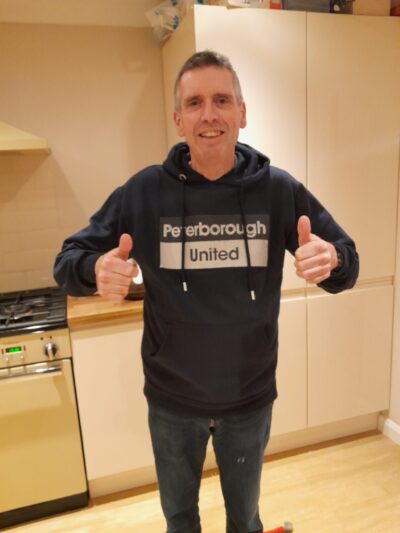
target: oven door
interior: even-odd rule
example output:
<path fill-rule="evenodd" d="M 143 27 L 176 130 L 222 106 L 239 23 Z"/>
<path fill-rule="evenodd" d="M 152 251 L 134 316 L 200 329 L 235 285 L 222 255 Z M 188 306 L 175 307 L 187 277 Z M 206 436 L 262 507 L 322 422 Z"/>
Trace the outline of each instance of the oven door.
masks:
<path fill-rule="evenodd" d="M 87 501 L 87 487 L 78 415 L 76 403 L 71 360 L 65 359 L 46 363 L 40 363 L 0 370 L 0 527 L 80 506 L 72 504 L 79 500 L 83 506 Z"/>

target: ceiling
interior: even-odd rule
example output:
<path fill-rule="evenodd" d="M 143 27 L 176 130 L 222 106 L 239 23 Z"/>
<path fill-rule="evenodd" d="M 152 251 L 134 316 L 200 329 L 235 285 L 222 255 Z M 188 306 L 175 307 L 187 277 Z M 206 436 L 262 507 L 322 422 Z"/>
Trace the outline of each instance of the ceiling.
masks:
<path fill-rule="evenodd" d="M 36 23 L 57 24 L 92 25 L 143 27 L 150 25 L 145 15 L 146 11 L 161 3 L 163 0 L 0 0 L 0 22 Z"/>

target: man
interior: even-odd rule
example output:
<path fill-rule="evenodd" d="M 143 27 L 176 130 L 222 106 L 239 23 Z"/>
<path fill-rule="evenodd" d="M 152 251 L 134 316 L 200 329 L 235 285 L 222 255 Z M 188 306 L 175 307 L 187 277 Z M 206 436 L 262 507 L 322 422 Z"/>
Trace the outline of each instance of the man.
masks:
<path fill-rule="evenodd" d="M 157 471 L 161 502 L 169 533 L 192 533 L 201 531 L 198 504 L 200 480 L 208 440 L 211 436 L 219 469 L 227 516 L 228 533 L 263 532 L 258 509 L 260 479 L 264 452 L 269 436 L 273 401 L 276 397 L 275 374 L 277 359 L 277 324 L 285 248 L 294 254 L 298 276 L 333 293 L 352 287 L 358 275 L 358 258 L 354 244 L 323 207 L 304 187 L 285 172 L 271 166 L 267 158 L 250 147 L 237 142 L 239 129 L 246 126 L 246 110 L 237 76 L 227 58 L 210 51 L 193 54 L 183 66 L 176 80 L 174 120 L 178 134 L 187 140 L 172 148 L 164 164 L 146 168 L 113 193 L 91 220 L 88 227 L 66 240 L 56 261 L 55 278 L 68 293 L 78 296 L 98 292 L 106 298 L 119 301 L 127 294 L 130 280 L 138 271 L 127 259 L 131 254 L 140 265 L 145 282 L 144 323 L 142 354 L 145 377 L 145 392 L 149 405 L 149 423 Z"/>

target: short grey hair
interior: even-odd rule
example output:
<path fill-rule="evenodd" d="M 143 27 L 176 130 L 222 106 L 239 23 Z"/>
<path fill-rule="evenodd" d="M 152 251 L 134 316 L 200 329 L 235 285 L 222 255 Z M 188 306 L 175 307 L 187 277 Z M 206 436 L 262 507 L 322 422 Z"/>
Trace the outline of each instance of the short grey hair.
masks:
<path fill-rule="evenodd" d="M 217 52 L 210 50 L 206 50 L 195 53 L 187 59 L 181 68 L 176 78 L 174 86 L 174 96 L 175 110 L 180 111 L 179 88 L 179 83 L 183 75 L 190 70 L 213 66 L 219 68 L 228 70 L 232 75 L 234 92 L 238 103 L 243 103 L 243 97 L 239 79 L 229 59 L 225 56 Z"/>

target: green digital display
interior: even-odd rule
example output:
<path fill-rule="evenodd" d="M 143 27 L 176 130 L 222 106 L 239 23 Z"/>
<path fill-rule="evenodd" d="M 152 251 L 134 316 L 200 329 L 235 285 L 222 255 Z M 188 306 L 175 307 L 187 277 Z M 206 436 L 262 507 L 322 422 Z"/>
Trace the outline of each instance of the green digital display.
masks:
<path fill-rule="evenodd" d="M 20 346 L 15 346 L 13 347 L 9 347 L 5 349 L 6 353 L 17 353 L 22 352 L 22 347 Z"/>

